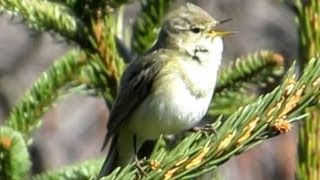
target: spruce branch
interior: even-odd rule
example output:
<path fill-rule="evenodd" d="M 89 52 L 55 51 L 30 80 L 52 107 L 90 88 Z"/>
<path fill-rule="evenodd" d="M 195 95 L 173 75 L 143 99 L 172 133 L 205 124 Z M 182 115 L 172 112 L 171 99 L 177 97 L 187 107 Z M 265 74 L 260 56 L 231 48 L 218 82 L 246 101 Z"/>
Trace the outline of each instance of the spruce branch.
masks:
<path fill-rule="evenodd" d="M 280 54 L 274 53 L 270 51 L 263 50 L 253 53 L 241 58 L 239 58 L 232 62 L 226 67 L 222 68 L 220 72 L 219 72 L 217 85 L 214 92 L 218 93 L 226 89 L 233 88 L 237 89 L 245 83 L 253 83 L 257 84 L 268 83 L 268 81 L 272 81 L 273 77 L 282 75 L 284 70 L 283 66 L 284 64 L 284 59 Z"/>
<path fill-rule="evenodd" d="M 230 115 L 242 106 L 246 105 L 252 102 L 257 98 L 258 94 L 253 92 L 250 93 L 249 90 L 245 89 L 239 89 L 238 91 L 232 90 L 227 91 L 223 91 L 219 93 L 214 93 L 214 95 L 211 102 L 208 110 L 207 115 L 214 117 L 221 115 L 229 116 Z"/>
<path fill-rule="evenodd" d="M 299 143 L 298 145 L 299 159 L 297 175 L 298 179 L 320 179 L 320 144 L 319 140 L 320 134 L 320 127 L 319 123 L 320 113 L 320 107 L 318 104 L 317 106 L 306 110 L 310 115 L 305 122 L 300 124 L 299 131 Z M 308 63 L 310 58 L 319 55 L 320 49 L 320 1 L 308 1 L 296 0 L 294 5 L 292 5 L 296 11 L 296 21 L 298 26 L 299 40 L 300 61 L 301 69 Z"/>
<path fill-rule="evenodd" d="M 97 19 L 92 20 L 91 29 L 93 35 L 91 38 L 91 42 L 96 52 L 90 55 L 92 59 L 100 59 L 101 66 L 104 70 L 109 89 L 112 97 L 115 97 L 117 94 L 120 78 L 125 65 L 123 60 L 120 57 L 117 50 L 117 46 L 115 37 L 116 33 L 115 24 L 115 17 L 110 14 L 104 14 L 98 11 L 97 14 Z"/>
<path fill-rule="evenodd" d="M 169 0 L 143 0 L 141 3 L 141 9 L 139 14 L 134 23 L 132 28 L 132 32 L 131 49 L 135 51 L 135 53 L 141 54 L 145 52 L 146 50 L 150 48 L 155 41 L 159 32 L 160 27 L 163 19 L 165 15 L 169 8 L 171 1 Z"/>
<path fill-rule="evenodd" d="M 0 179 L 9 179 L 13 180 L 26 179 L 26 176 L 28 176 L 31 164 L 26 144 L 23 138 L 20 133 L 8 127 L 2 126 L 0 128 Z"/>
<path fill-rule="evenodd" d="M 93 175 L 93 174 L 97 174 L 99 171 L 100 165 L 104 162 L 101 160 L 90 160 L 82 163 L 81 164 L 63 168 L 47 172 L 32 177 L 32 179 L 37 180 L 59 180 L 63 179 L 74 180 L 86 180 L 90 179 Z"/>
<path fill-rule="evenodd" d="M 318 103 L 320 92 L 320 57 L 312 59 L 308 64 L 301 78 L 297 81 L 294 75 L 294 64 L 288 71 L 282 84 L 269 93 L 261 96 L 254 102 L 239 109 L 223 122 L 221 115 L 212 126 L 218 132 L 215 134 L 209 134 L 202 132 L 192 133 L 180 142 L 176 147 L 171 150 L 167 150 L 163 145 L 161 138 L 158 142 L 149 160 L 142 162 L 143 168 L 147 176 L 140 177 L 143 179 L 187 179 L 194 178 L 198 176 L 214 169 L 232 157 L 249 149 L 254 146 L 263 142 L 264 140 L 289 131 L 293 122 L 303 119 L 306 115 L 299 115 L 299 112 Z M 117 169 L 113 174 L 109 175 L 108 179 L 116 178 L 117 174 L 122 172 Z M 127 179 L 136 179 L 136 175 L 132 175 Z M 129 172 L 137 172 L 133 167 Z"/>
<path fill-rule="evenodd" d="M 113 28 L 114 20 L 112 15 L 107 15 L 97 19 L 92 19 L 93 37 L 90 41 L 93 47 L 84 52 L 73 51 L 57 62 L 41 77 L 25 95 L 18 104 L 12 110 L 6 123 L 6 125 L 23 133 L 28 134 L 40 123 L 39 118 L 45 113 L 62 91 L 70 89 L 75 89 L 80 86 L 87 86 L 94 87 L 96 92 L 101 90 L 103 96 L 110 101 L 115 97 L 118 85 L 119 78 L 124 65 L 121 59 L 117 54 L 114 36 L 115 29 Z M 48 25 L 40 21 L 48 18 L 52 9 L 48 9 L 48 14 L 43 14 L 43 8 L 50 5 L 45 3 L 50 3 L 45 1 L 38 4 L 32 4 L 39 1 L 32 0 L 27 2 L 21 1 L 12 1 L 11 5 L 7 0 L 0 2 L 0 5 L 7 5 L 8 7 L 16 7 L 13 9 L 22 14 L 27 19 L 37 22 L 37 26 L 44 27 Z M 57 9 L 56 16 L 61 17 L 60 9 Z M 53 9 L 61 5 L 53 3 Z M 60 19 L 50 19 L 57 22 Z M 99 14 L 99 11 L 95 13 Z"/>
<path fill-rule="evenodd" d="M 81 67 L 81 70 L 80 70 L 78 75 L 74 77 L 72 81 L 66 85 L 65 90 L 66 88 L 66 92 L 72 92 L 84 95 L 102 96 L 103 97 L 108 101 L 106 102 L 111 102 L 113 101 L 115 97 L 111 95 L 111 90 L 109 87 L 107 77 L 105 74 L 105 69 L 103 68 L 104 66 L 101 61 L 99 57 L 95 56 L 95 59 L 91 59 L 88 63 Z"/>
<path fill-rule="evenodd" d="M 298 25 L 299 41 L 299 49 L 301 52 L 301 59 L 306 62 L 311 59 L 310 58 L 315 56 L 319 54 L 320 44 L 320 15 L 319 8 L 320 10 L 320 5 L 319 1 L 310 1 L 297 0 L 295 1 L 296 17 L 296 21 Z"/>
<path fill-rule="evenodd" d="M 40 122 L 39 120 L 44 113 L 51 107 L 53 103 L 59 95 L 59 91 L 70 81 L 71 81 L 74 75 L 77 74 L 80 69 L 86 62 L 86 57 L 84 53 L 74 50 L 65 55 L 64 57 L 56 61 L 53 65 L 48 71 L 43 73 L 41 77 L 37 80 L 31 88 L 20 100 L 17 105 L 13 107 L 5 124 L 10 127 L 26 135 L 32 132 L 33 129 L 37 127 Z"/>
<path fill-rule="evenodd" d="M 0 12 L 6 11 L 14 15 L 18 14 L 21 15 L 25 23 L 34 29 L 38 31 L 52 31 L 57 33 L 68 39 L 82 44 L 86 41 L 85 38 L 85 28 L 79 19 L 74 15 L 72 11 L 65 6 L 59 3 L 52 2 L 40 0 L 0 0 Z"/>
<path fill-rule="evenodd" d="M 218 75 L 218 80 L 214 95 L 208 111 L 208 115 L 213 116 L 217 116 L 222 114 L 227 115 L 235 111 L 242 106 L 248 104 L 257 98 L 257 93 L 253 93 L 252 86 L 265 87 L 266 85 L 274 82 L 276 78 L 280 77 L 283 73 L 284 69 L 284 62 L 283 57 L 279 54 L 270 51 L 262 50 L 237 59 L 221 69 Z"/>
<path fill-rule="evenodd" d="M 97 11 L 95 17 L 91 20 L 90 29 L 92 36 L 90 36 L 90 42 L 92 46 L 92 50 L 87 51 L 87 55 L 89 59 L 88 63 L 82 67 L 78 77 L 74 77 L 73 81 L 69 83 L 67 89 L 71 91 L 87 95 L 102 95 L 108 102 L 112 102 L 116 96 L 119 84 L 120 77 L 125 66 L 125 64 L 123 60 L 118 53 L 117 47 L 118 47 L 116 36 L 118 30 L 115 28 L 116 20 L 114 14 L 109 14 L 105 12 Z"/>

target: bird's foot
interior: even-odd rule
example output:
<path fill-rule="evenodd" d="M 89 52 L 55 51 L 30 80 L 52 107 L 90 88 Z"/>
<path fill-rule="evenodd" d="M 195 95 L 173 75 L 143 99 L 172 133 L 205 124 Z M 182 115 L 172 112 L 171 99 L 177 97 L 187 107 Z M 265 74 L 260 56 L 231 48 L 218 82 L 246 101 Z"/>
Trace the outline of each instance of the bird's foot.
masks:
<path fill-rule="evenodd" d="M 147 174 L 143 168 L 142 169 L 141 163 L 141 159 L 140 161 L 136 155 L 135 157 L 135 166 L 136 166 L 138 170 L 138 174 L 143 176 L 147 176 Z"/>

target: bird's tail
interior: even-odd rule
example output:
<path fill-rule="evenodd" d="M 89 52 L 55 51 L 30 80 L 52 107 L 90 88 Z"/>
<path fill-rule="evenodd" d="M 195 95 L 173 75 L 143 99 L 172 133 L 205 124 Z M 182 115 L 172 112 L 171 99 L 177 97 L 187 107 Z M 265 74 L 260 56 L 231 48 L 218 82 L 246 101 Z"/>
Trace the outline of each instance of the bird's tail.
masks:
<path fill-rule="evenodd" d="M 98 179 L 103 178 L 101 177 L 106 176 L 110 174 L 117 166 L 118 152 L 116 144 L 117 140 L 117 136 L 114 136 L 111 140 L 110 146 L 107 157 L 106 158 L 104 162 L 97 178 Z"/>

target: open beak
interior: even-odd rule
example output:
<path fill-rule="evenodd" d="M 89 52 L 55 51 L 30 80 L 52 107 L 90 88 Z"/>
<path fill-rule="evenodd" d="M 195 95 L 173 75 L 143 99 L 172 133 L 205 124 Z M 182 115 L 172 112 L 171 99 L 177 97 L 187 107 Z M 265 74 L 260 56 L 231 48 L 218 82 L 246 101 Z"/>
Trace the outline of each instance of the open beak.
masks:
<path fill-rule="evenodd" d="M 208 33 L 209 36 L 213 37 L 220 36 L 220 37 L 233 34 L 238 33 L 235 31 L 226 31 L 211 29 Z M 216 25 L 222 24 L 230 21 L 234 19 L 231 18 L 229 18 L 224 20 L 218 21 Z"/>
<path fill-rule="evenodd" d="M 214 30 L 210 30 L 208 33 L 209 36 L 214 37 L 220 36 L 220 37 L 233 34 L 238 33 L 235 31 L 224 31 Z"/>

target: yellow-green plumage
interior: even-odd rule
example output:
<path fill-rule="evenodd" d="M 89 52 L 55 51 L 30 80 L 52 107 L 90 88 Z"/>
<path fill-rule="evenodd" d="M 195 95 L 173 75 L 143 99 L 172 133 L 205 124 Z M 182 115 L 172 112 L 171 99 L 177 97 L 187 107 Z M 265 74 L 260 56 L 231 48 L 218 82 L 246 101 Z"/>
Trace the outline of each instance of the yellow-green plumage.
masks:
<path fill-rule="evenodd" d="M 116 166 L 123 166 L 133 159 L 134 155 L 134 144 L 133 137 L 136 137 L 136 146 L 139 148 L 142 143 L 146 140 L 158 138 L 162 134 L 174 134 L 190 128 L 197 124 L 204 116 L 209 106 L 216 82 L 217 72 L 220 64 L 223 47 L 221 36 L 229 33 L 215 33 L 214 28 L 218 23 L 204 11 L 195 5 L 188 4 L 170 13 L 164 22 L 158 39 L 155 45 L 144 56 L 140 57 L 132 62 L 125 71 L 121 81 L 120 91 L 109 117 L 108 130 L 106 141 L 107 142 L 112 138 L 111 156 L 110 153 L 101 171 L 100 176 L 106 175 Z"/>

